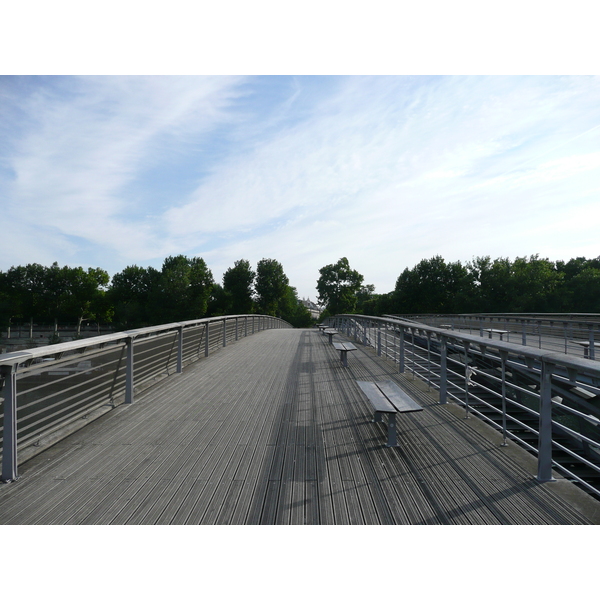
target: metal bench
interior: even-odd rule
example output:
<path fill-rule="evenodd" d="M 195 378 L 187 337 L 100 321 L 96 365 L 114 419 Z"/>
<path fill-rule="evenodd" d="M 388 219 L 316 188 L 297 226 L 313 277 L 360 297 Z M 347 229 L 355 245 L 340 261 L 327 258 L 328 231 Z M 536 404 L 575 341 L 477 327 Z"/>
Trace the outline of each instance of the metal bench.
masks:
<path fill-rule="evenodd" d="M 334 329 L 330 328 L 324 330 L 324 334 L 327 334 L 329 337 L 329 343 L 331 344 L 333 343 L 332 339 L 334 335 L 338 334 L 338 331 Z"/>
<path fill-rule="evenodd" d="M 382 414 L 388 413 L 388 421 L 387 430 L 388 434 L 387 447 L 394 447 L 398 445 L 397 441 L 396 422 L 395 418 L 397 413 L 414 412 L 424 410 L 412 398 L 392 381 L 376 382 L 357 381 L 357 383 L 372 405 L 375 411 L 373 422 L 382 422 Z"/>
<path fill-rule="evenodd" d="M 340 351 L 341 355 L 341 361 L 344 367 L 348 367 L 347 358 L 347 353 L 350 351 L 358 350 L 352 343 L 348 342 L 334 342 L 333 345 L 335 349 Z"/>

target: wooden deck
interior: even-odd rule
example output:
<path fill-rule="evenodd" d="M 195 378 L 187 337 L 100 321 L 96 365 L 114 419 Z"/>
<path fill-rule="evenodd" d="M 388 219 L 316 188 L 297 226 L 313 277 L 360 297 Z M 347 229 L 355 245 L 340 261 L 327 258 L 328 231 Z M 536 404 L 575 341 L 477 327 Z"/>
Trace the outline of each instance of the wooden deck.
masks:
<path fill-rule="evenodd" d="M 441 406 L 423 383 L 396 373 L 394 364 L 376 356 L 372 349 L 361 346 L 348 357 L 348 368 L 342 366 L 338 353 L 317 330 L 276 329 L 245 338 L 193 364 L 138 396 L 135 405 L 119 407 L 21 466 L 19 481 L 0 486 L 0 524 L 590 524 L 600 522 L 600 503 L 565 480 L 540 485 L 535 479 L 535 460 L 512 444 L 503 449 L 500 436 L 475 418 L 464 419 L 463 410 L 453 405 Z M 372 423 L 372 410 L 355 380 L 377 381 L 391 378 L 410 393 L 425 410 L 397 417 L 399 448 L 385 448 L 385 426 Z"/>

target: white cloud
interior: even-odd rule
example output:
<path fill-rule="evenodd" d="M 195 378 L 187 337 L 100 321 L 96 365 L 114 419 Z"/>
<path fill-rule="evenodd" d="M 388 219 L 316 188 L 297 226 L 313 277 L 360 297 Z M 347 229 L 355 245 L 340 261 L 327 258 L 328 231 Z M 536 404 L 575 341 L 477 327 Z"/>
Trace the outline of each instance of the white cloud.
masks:
<path fill-rule="evenodd" d="M 84 255 L 111 262 L 99 265 L 114 273 L 130 263 L 160 263 L 167 254 L 201 254 L 218 279 L 237 260 L 278 259 L 301 295 L 313 296 L 319 268 L 344 256 L 382 293 L 391 290 L 400 271 L 436 254 L 461 262 L 487 253 L 493 257 L 533 254 L 553 247 L 547 236 L 558 236 L 557 224 L 591 204 L 600 184 L 600 127 L 600 86 L 596 78 L 460 77 L 357 77 L 333 79 L 143 78 L 73 78 L 33 86 L 34 91 L 22 97 L 24 118 L 10 138 L 12 150 L 2 158 L 17 178 L 0 180 L 6 194 L 8 215 L 23 233 L 10 256 L 11 264 L 26 262 L 18 256 L 69 257 L 82 263 Z M 596 234 L 586 225 L 575 232 L 564 231 L 556 248 L 594 248 Z"/>

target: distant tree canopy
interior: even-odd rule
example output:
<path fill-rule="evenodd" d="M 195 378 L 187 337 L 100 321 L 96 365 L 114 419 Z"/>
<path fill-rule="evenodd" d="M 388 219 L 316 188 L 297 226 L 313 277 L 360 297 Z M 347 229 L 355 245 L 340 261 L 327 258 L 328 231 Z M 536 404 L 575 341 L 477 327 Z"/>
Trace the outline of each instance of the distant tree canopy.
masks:
<path fill-rule="evenodd" d="M 407 268 L 399 276 L 394 290 L 386 294 L 372 294 L 368 300 L 357 303 L 357 312 L 376 315 L 389 314 L 466 313 L 546 313 L 551 312 L 600 313 L 600 257 L 595 259 L 575 258 L 568 261 L 553 261 L 533 255 L 529 257 L 518 257 L 513 261 L 507 258 L 492 259 L 488 256 L 478 257 L 463 265 L 459 261 L 448 263 L 440 256 L 422 260 L 411 269 Z"/>
<path fill-rule="evenodd" d="M 280 263 L 272 259 L 260 260 L 255 273 L 248 260 L 240 259 L 223 274 L 223 285 L 216 283 L 205 261 L 199 257 L 189 258 L 183 255 L 166 257 L 160 270 L 132 265 L 110 278 L 107 272 L 101 269 L 61 267 L 55 262 L 50 268 L 37 264 L 13 267 L 6 272 L 0 271 L 0 326 L 5 327 L 15 323 L 75 323 L 80 327 L 83 321 L 112 323 L 120 330 L 229 314 L 244 314 L 258 312 L 279 316 L 298 327 L 310 326 L 313 321 L 308 311 L 298 299 L 295 288 L 291 287 Z"/>
<path fill-rule="evenodd" d="M 224 301 L 228 314 L 246 314 L 252 312 L 253 306 L 253 286 L 256 274 L 252 269 L 248 260 L 242 259 L 235 262 L 234 267 L 229 268 L 223 275 L 223 291 L 226 297 Z"/>
<path fill-rule="evenodd" d="M 0 325 L 3 329 L 13 323 L 71 323 L 80 328 L 84 321 L 113 323 L 119 330 L 228 314 L 260 313 L 278 316 L 298 327 L 311 326 L 313 320 L 278 261 L 268 258 L 260 260 L 254 270 L 246 259 L 240 259 L 223 274 L 223 285 L 216 282 L 202 257 L 167 256 L 160 270 L 132 265 L 110 278 L 107 272 L 99 268 L 61 267 L 55 262 L 49 268 L 36 263 L 12 267 L 5 272 L 0 271 Z M 407 268 L 398 276 L 394 290 L 384 294 L 377 294 L 373 285 L 363 283 L 364 277 L 351 267 L 346 257 L 320 269 L 317 284 L 318 300 L 326 308 L 323 314 L 358 313 L 375 315 L 400 314 L 508 312 L 537 313 L 553 312 L 600 313 L 600 258 L 588 259 L 581 257 L 556 262 L 534 255 L 513 260 L 505 258 L 476 257 L 464 265 L 459 262 L 447 262 L 440 256 L 422 260 L 412 268 Z"/>
<path fill-rule="evenodd" d="M 318 299 L 320 303 L 325 305 L 327 312 L 331 314 L 353 313 L 356 309 L 363 280 L 363 276 L 355 270 L 351 269 L 347 258 L 343 257 L 334 264 L 330 264 L 323 267 L 319 270 L 320 276 L 317 282 Z"/>
<path fill-rule="evenodd" d="M 33 323 L 34 319 L 41 319 L 47 322 L 56 322 L 63 319 L 68 319 L 72 322 L 76 322 L 79 329 L 83 320 L 92 319 L 111 320 L 111 309 L 104 301 L 104 294 L 110 278 L 107 272 L 98 268 L 85 270 L 81 267 L 72 268 L 67 266 L 61 268 L 55 261 L 50 268 L 35 263 L 24 266 L 11 267 L 7 272 L 0 272 L 0 318 L 4 325 L 9 325 L 12 319 Z"/>

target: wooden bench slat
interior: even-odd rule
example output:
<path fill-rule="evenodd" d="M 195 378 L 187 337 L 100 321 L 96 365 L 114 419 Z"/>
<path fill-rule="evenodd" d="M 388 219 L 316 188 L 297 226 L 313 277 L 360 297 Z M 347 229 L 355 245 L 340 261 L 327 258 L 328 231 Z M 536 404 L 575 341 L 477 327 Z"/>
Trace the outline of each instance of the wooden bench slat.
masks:
<path fill-rule="evenodd" d="M 396 413 L 397 409 L 389 402 L 374 382 L 357 381 L 357 383 L 369 400 L 377 412 Z"/>
<path fill-rule="evenodd" d="M 421 406 L 416 403 L 413 399 L 394 383 L 391 381 L 383 381 L 376 384 L 387 398 L 396 408 L 400 412 L 411 412 L 423 410 Z"/>

